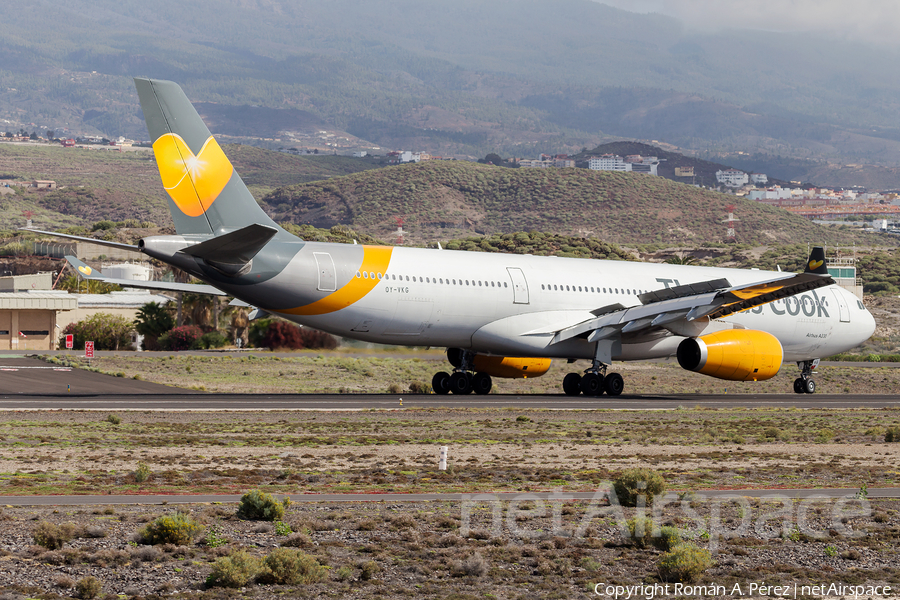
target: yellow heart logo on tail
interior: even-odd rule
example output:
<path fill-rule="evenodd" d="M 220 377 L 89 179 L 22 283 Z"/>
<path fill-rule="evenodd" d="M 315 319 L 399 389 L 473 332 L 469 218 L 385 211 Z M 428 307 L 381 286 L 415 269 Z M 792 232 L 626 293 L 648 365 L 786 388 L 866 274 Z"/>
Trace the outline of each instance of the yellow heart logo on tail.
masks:
<path fill-rule="evenodd" d="M 85 275 L 89 276 L 92 272 L 92 268 L 86 265 L 84 265 L 78 267 L 78 271 Z"/>
<path fill-rule="evenodd" d="M 152 145 L 164 187 L 179 209 L 188 216 L 195 217 L 202 215 L 216 199 L 232 176 L 233 167 L 214 138 L 208 138 L 199 152 L 195 155 L 179 135 L 171 133 L 167 133 L 156 140 Z"/>
<path fill-rule="evenodd" d="M 809 266 L 810 270 L 815 270 L 817 269 L 824 264 L 824 260 L 814 260 L 816 261 L 811 261 L 809 262 Z"/>

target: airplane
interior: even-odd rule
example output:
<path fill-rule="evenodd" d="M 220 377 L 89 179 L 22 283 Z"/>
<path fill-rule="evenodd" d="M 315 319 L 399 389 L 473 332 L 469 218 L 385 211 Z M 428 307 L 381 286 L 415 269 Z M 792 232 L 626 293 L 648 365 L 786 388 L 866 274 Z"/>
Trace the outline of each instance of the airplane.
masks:
<path fill-rule="evenodd" d="M 620 396 L 625 386 L 622 374 L 610 371 L 613 362 L 676 357 L 682 368 L 725 380 L 756 381 L 775 377 L 784 362 L 796 362 L 801 373 L 794 383 L 795 393 L 814 393 L 817 385 L 811 376 L 821 358 L 854 348 L 872 335 L 876 323 L 861 301 L 828 276 L 824 248 L 813 247 L 803 273 L 554 257 L 304 241 L 277 225 L 260 207 L 180 87 L 172 81 L 136 78 L 135 83 L 177 234 L 145 237 L 133 245 L 29 229 L 38 232 L 137 251 L 189 273 L 204 284 L 124 281 L 106 278 L 74 259 L 73 266 L 85 276 L 129 286 L 232 296 L 237 304 L 255 308 L 250 317 L 271 314 L 339 336 L 384 344 L 446 347 L 452 370 L 435 373 L 431 385 L 436 394 L 490 393 L 494 377 L 536 377 L 547 373 L 551 359 L 590 360 L 587 370 L 568 373 L 561 384 L 565 395 Z"/>

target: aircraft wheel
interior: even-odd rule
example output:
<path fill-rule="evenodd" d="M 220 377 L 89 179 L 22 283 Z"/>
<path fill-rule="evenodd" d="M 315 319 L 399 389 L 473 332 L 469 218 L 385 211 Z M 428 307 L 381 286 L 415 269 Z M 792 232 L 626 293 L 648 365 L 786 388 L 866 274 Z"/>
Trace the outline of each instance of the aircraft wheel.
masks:
<path fill-rule="evenodd" d="M 563 389 L 565 394 L 569 396 L 576 396 L 580 394 L 581 390 L 580 386 L 581 376 L 577 373 L 568 373 L 563 380 Z"/>
<path fill-rule="evenodd" d="M 438 372 L 433 376 L 432 383 L 432 388 L 435 394 L 444 395 L 448 394 L 450 390 L 450 382 L 451 376 L 445 372 Z"/>
<path fill-rule="evenodd" d="M 794 382 L 793 387 L 795 393 L 800 394 L 805 393 L 805 386 L 804 382 L 802 378 L 797 378 Z"/>
<path fill-rule="evenodd" d="M 804 383 L 804 392 L 808 394 L 813 394 L 816 390 L 816 382 L 812 379 L 807 379 Z"/>
<path fill-rule="evenodd" d="M 602 395 L 603 391 L 603 378 L 599 374 L 593 373 L 588 373 L 581 377 L 580 385 L 580 389 L 584 395 L 594 397 Z"/>
<path fill-rule="evenodd" d="M 610 373 L 605 377 L 604 384 L 605 390 L 609 396 L 618 396 L 624 391 L 624 379 L 619 373 Z"/>
<path fill-rule="evenodd" d="M 455 372 L 450 376 L 449 385 L 450 391 L 455 394 L 468 394 L 471 390 L 471 381 L 467 373 L 463 372 Z"/>
<path fill-rule="evenodd" d="M 481 395 L 489 394 L 492 388 L 492 380 L 489 374 L 483 373 L 476 373 L 472 379 L 472 385 L 474 393 Z"/>

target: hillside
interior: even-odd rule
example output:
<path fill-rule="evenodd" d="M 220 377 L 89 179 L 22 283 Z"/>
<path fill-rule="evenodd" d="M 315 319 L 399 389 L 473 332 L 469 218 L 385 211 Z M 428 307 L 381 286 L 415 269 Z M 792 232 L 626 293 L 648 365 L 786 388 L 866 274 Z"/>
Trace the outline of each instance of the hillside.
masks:
<path fill-rule="evenodd" d="M 55 145 L 23 145 L 0 143 L 0 180 L 25 181 L 36 179 L 55 180 L 61 189 L 53 191 L 18 189 L 15 195 L 5 195 L 0 202 L 0 220 L 8 227 L 24 225 L 24 210 L 34 211 L 34 224 L 47 228 L 87 225 L 106 219 L 117 221 L 133 219 L 161 224 L 171 224 L 166 198 L 152 154 L 149 150 L 117 151 L 113 150 L 65 148 Z M 252 192 L 259 198 L 280 186 L 325 179 L 379 166 L 374 160 L 332 156 L 296 156 L 242 145 L 226 144 L 224 150 Z"/>
<path fill-rule="evenodd" d="M 762 244 L 808 241 L 847 244 L 878 244 L 877 239 L 845 229 L 821 227 L 780 209 L 651 176 L 577 169 L 511 169 L 458 161 L 431 161 L 392 167 L 282 188 L 265 196 L 262 204 L 275 219 L 323 227 L 344 224 L 382 239 L 393 240 L 398 218 L 403 220 L 406 243 L 420 244 L 471 235 L 531 231 L 588 237 L 621 244 L 680 244 L 696 245 L 725 243 L 726 206 L 735 204 L 739 243 Z"/>
<path fill-rule="evenodd" d="M 259 143 L 292 143 L 320 128 L 354 137 L 348 143 L 423 150 L 439 155 L 476 157 L 495 151 L 503 155 L 532 156 L 540 152 L 569 152 L 615 138 L 662 140 L 693 153 L 762 153 L 843 164 L 900 166 L 900 108 L 895 100 L 900 87 L 898 51 L 826 36 L 789 32 L 733 30 L 709 33 L 660 14 L 635 14 L 589 0 L 420 2 L 413 0 L 258 0 L 195 0 L 188 11 L 176 0 L 6 0 L 0 30 L 4 85 L 0 87 L 0 115 L 6 127 L 146 138 L 131 77 L 146 76 L 177 80 L 210 120 L 213 132 L 252 138 Z M 884 171 L 879 177 L 900 186 L 900 174 Z M 782 179 L 804 179 L 787 172 Z"/>

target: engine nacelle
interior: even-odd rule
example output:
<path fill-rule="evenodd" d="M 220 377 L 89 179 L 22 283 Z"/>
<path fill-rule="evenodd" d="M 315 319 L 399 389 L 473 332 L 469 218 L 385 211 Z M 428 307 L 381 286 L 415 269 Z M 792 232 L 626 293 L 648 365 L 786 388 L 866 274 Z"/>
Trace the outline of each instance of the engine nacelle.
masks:
<path fill-rule="evenodd" d="M 506 378 L 517 378 L 538 377 L 546 373 L 550 368 L 551 360 L 546 358 L 512 357 L 491 356 L 476 354 L 469 368 L 477 372 L 483 372 L 493 377 Z M 461 368 L 464 351 L 458 348 L 448 348 L 447 355 L 449 362 L 456 368 Z"/>
<path fill-rule="evenodd" d="M 476 372 L 483 372 L 493 377 L 506 378 L 517 378 L 538 377 L 544 374 L 549 370 L 551 363 L 550 358 L 509 357 L 476 355 L 472 366 Z"/>
<path fill-rule="evenodd" d="M 777 374 L 783 361 L 783 349 L 778 339 L 769 333 L 756 330 L 726 330 L 695 338 L 688 338 L 681 342 L 677 350 L 677 359 L 682 368 L 721 379 L 736 381 L 752 381 L 769 379 Z"/>

